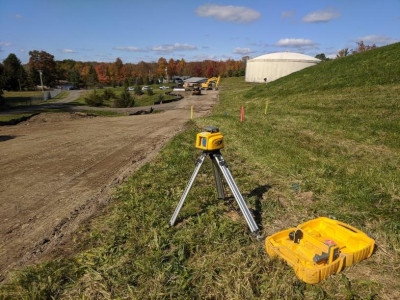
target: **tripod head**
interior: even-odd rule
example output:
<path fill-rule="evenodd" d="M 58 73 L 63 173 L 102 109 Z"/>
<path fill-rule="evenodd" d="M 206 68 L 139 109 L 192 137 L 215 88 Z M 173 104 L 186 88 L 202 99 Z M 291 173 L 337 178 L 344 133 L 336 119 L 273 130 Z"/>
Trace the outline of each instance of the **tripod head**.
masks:
<path fill-rule="evenodd" d="M 209 127 L 205 127 L 203 132 L 198 133 L 196 137 L 196 148 L 203 150 L 210 151 L 215 151 L 223 148 L 224 146 L 223 136 L 219 130 L 219 128 L 214 126 L 207 126 Z"/>

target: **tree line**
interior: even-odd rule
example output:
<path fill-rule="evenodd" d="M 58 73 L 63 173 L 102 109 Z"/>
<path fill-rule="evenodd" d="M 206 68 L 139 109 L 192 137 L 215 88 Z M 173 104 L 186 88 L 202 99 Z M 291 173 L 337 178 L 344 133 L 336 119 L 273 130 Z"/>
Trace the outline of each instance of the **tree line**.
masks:
<path fill-rule="evenodd" d="M 0 90 L 31 90 L 35 89 L 42 84 L 47 87 L 53 87 L 63 82 L 68 82 L 78 87 L 113 86 L 146 84 L 150 84 L 166 78 L 170 79 L 174 76 L 184 76 L 211 77 L 220 75 L 224 77 L 240 76 L 244 75 L 245 69 L 245 62 L 242 60 L 235 60 L 229 59 L 225 61 L 220 61 L 206 60 L 199 62 L 187 62 L 183 58 L 175 60 L 171 57 L 168 61 L 164 57 L 160 57 L 157 62 L 146 62 L 142 61 L 136 64 L 128 63 L 123 63 L 119 57 L 113 63 L 95 62 L 85 62 L 69 59 L 58 61 L 55 60 L 53 55 L 44 51 L 33 50 L 29 52 L 29 62 L 23 65 L 16 55 L 12 52 L 0 65 Z"/>
<path fill-rule="evenodd" d="M 33 50 L 29 52 L 29 62 L 24 66 L 13 52 L 0 64 L 0 100 L 3 90 L 34 90 L 41 85 L 41 79 L 45 87 L 53 87 L 62 82 L 68 82 L 77 87 L 113 86 L 151 84 L 166 78 L 171 78 L 175 76 L 192 76 L 209 78 L 215 76 L 229 77 L 245 75 L 245 61 L 229 59 L 225 61 L 206 60 L 198 62 L 186 62 L 183 58 L 174 60 L 173 57 L 168 60 L 161 56 L 157 62 L 146 62 L 142 61 L 136 64 L 128 63 L 124 64 L 119 57 L 113 63 L 95 62 L 85 62 L 68 59 L 60 61 L 55 61 L 53 55 L 44 51 Z M 355 50 L 346 48 L 339 51 L 337 58 L 344 57 L 349 55 L 374 49 L 376 45 L 365 45 L 363 41 L 359 41 Z M 329 60 L 323 52 L 315 56 L 323 61 Z"/>

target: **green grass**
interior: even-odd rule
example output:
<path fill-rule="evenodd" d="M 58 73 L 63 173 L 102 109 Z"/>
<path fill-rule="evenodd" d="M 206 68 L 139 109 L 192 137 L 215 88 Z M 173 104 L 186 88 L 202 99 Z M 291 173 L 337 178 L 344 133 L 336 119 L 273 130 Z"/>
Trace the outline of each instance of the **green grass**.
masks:
<path fill-rule="evenodd" d="M 4 95 L 3 96 L 10 99 L 17 98 L 36 97 L 40 97 L 42 96 L 42 92 L 40 91 L 4 91 Z"/>
<path fill-rule="evenodd" d="M 42 95 L 42 91 L 6 91 L 4 93 L 4 97 L 8 106 L 13 107 L 21 107 L 26 106 L 39 105 L 45 103 L 50 103 L 64 98 L 68 95 L 69 91 L 63 91 L 55 97 L 47 101 L 43 101 Z"/>
<path fill-rule="evenodd" d="M 33 116 L 31 115 L 36 114 L 36 112 L 32 113 L 23 113 L 7 115 L 0 115 L 0 122 L 8 122 L 12 120 L 15 120 L 30 116 Z"/>
<path fill-rule="evenodd" d="M 51 99 L 52 100 L 58 100 L 63 99 L 68 96 L 69 92 L 70 91 L 60 91 L 62 92 L 58 94 L 58 95 Z"/>
<path fill-rule="evenodd" d="M 150 85 L 153 89 L 154 95 L 151 96 L 147 95 L 147 91 L 144 91 L 144 94 L 139 96 L 134 94 L 134 92 L 130 92 L 135 99 L 135 103 L 134 107 L 149 106 L 154 105 L 154 102 L 158 100 L 159 94 L 164 95 L 164 100 L 167 100 L 175 98 L 174 96 L 165 95 L 165 90 L 159 90 L 159 85 Z M 77 99 L 70 104 L 74 105 L 88 105 L 85 101 L 85 97 L 92 91 L 90 90 L 83 94 Z M 123 92 L 124 87 L 119 87 L 117 88 L 112 88 L 117 97 Z M 104 101 L 103 107 L 113 107 L 114 99 Z M 105 89 L 96 89 L 98 93 L 102 94 Z"/>
<path fill-rule="evenodd" d="M 21 106 L 26 106 L 34 104 L 38 104 L 43 102 L 42 96 L 42 92 L 38 91 L 16 91 L 18 92 L 10 91 L 5 91 L 3 95 L 8 106 L 14 107 Z"/>
<path fill-rule="evenodd" d="M 92 114 L 100 116 L 111 117 L 126 116 L 126 114 L 124 114 L 112 111 L 93 110 L 92 110 L 84 110 L 86 111 L 81 111 L 81 112 L 89 114 Z"/>
<path fill-rule="evenodd" d="M 15 120 L 23 119 L 23 118 L 32 116 L 37 114 L 40 113 L 48 112 L 53 113 L 65 112 L 69 112 L 69 110 L 67 109 L 43 109 L 34 112 L 28 113 L 22 113 L 6 115 L 0 115 L 0 123 L 4 123 Z M 84 110 L 86 111 L 81 111 L 81 112 L 89 114 L 93 114 L 98 116 L 111 117 L 126 116 L 126 114 L 124 114 L 112 111 L 92 110 Z"/>
<path fill-rule="evenodd" d="M 266 85 L 245 83 L 243 78 L 224 79 L 221 83 L 220 102 L 211 116 L 190 122 L 187 130 L 175 137 L 152 162 L 139 170 L 115 194 L 114 200 L 102 217 L 95 219 L 89 228 L 83 228 L 78 234 L 77 253 L 72 259 L 63 259 L 16 272 L 10 284 L 2 288 L 3 294 L 36 299 L 46 296 L 78 298 L 163 298 L 186 299 L 198 298 L 245 299 L 397 299 L 400 288 L 400 239 L 399 235 L 400 223 L 400 82 L 397 78 L 400 43 L 338 60 L 323 63 Z M 194 168 L 194 162 L 200 153 L 194 147 L 196 133 L 207 125 L 218 125 L 225 137 L 226 146 L 222 152 L 240 189 L 264 233 L 268 235 L 319 216 L 334 216 L 372 235 L 378 245 L 373 256 L 316 285 L 308 285 L 297 279 L 292 269 L 279 260 L 269 258 L 264 249 L 251 235 L 233 199 L 223 201 L 216 198 L 210 164 L 206 162 L 199 174 L 174 227 L 168 228 L 168 222 Z M 245 107 L 245 122 L 239 123 L 241 105 Z M 265 102 L 269 100 L 268 113 L 264 115 Z"/>

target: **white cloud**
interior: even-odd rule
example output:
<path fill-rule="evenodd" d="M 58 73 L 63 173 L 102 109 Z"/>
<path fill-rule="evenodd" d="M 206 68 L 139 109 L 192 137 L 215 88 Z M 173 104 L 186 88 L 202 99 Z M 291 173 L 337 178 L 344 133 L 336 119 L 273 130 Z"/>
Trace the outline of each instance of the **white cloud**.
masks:
<path fill-rule="evenodd" d="M 283 11 L 281 14 L 281 18 L 291 18 L 295 16 L 296 12 L 295 10 L 290 10 L 286 11 Z"/>
<path fill-rule="evenodd" d="M 137 52 L 143 52 L 144 50 L 140 48 L 132 46 L 127 46 L 129 47 L 114 47 L 113 49 L 122 51 Z"/>
<path fill-rule="evenodd" d="M 17 19 L 24 19 L 24 17 L 22 15 L 18 14 L 14 14 L 13 17 Z"/>
<path fill-rule="evenodd" d="M 328 22 L 332 20 L 340 17 L 341 15 L 340 13 L 332 8 L 326 8 L 328 9 L 313 12 L 305 16 L 302 20 L 306 23 L 317 23 Z"/>
<path fill-rule="evenodd" d="M 7 46 L 7 47 L 12 45 L 12 43 L 10 42 L 4 42 L 0 41 L 0 46 Z"/>
<path fill-rule="evenodd" d="M 257 11 L 250 8 L 239 6 L 233 6 L 231 5 L 225 6 L 209 4 L 205 4 L 197 8 L 195 12 L 200 17 L 209 17 L 214 18 L 220 21 L 225 21 L 239 23 L 247 23 L 252 22 L 260 18 L 261 18 L 261 14 Z"/>
<path fill-rule="evenodd" d="M 77 53 L 77 52 L 71 49 L 62 49 L 61 52 L 64 53 Z"/>
<path fill-rule="evenodd" d="M 155 46 L 150 47 L 150 50 L 157 52 L 164 53 L 168 54 L 176 51 L 182 51 L 193 50 L 197 50 L 197 47 L 193 45 L 188 44 L 184 44 L 176 43 L 174 44 L 167 44 L 163 45 Z"/>
<path fill-rule="evenodd" d="M 298 39 L 290 38 L 286 38 L 284 39 L 280 39 L 276 44 L 276 46 L 282 47 L 295 48 L 303 48 L 312 47 L 316 46 L 316 43 L 314 41 L 307 39 Z"/>
<path fill-rule="evenodd" d="M 193 61 L 197 61 L 212 60 L 218 60 L 218 57 L 214 55 L 203 54 L 199 54 L 194 56 L 189 60 Z"/>
<path fill-rule="evenodd" d="M 256 52 L 254 51 L 249 48 L 242 48 L 238 47 L 233 50 L 233 53 L 242 55 L 246 55 Z"/>
<path fill-rule="evenodd" d="M 366 35 L 368 36 L 361 37 L 356 39 L 357 42 L 359 42 L 363 41 L 365 44 L 370 45 L 374 44 L 379 45 L 385 45 L 395 43 L 400 41 L 384 35 Z"/>

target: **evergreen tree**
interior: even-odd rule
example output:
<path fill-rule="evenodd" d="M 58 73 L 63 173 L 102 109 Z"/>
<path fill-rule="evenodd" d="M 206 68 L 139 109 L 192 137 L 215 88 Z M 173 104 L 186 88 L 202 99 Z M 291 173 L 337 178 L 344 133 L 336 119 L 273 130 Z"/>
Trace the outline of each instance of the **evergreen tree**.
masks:
<path fill-rule="evenodd" d="M 116 97 L 115 93 L 114 92 L 111 88 L 108 88 L 104 90 L 103 97 L 105 100 L 109 100 Z"/>
<path fill-rule="evenodd" d="M 91 65 L 88 73 L 85 77 L 85 82 L 86 86 L 90 87 L 94 87 L 98 82 L 97 74 L 93 66 Z"/>
<path fill-rule="evenodd" d="M 26 72 L 22 66 L 20 61 L 15 54 L 11 53 L 3 62 L 3 81 L 4 89 L 9 90 L 19 90 L 21 86 L 26 84 Z"/>
<path fill-rule="evenodd" d="M 3 90 L 4 74 L 4 68 L 2 64 L 0 62 L 0 109 L 1 107 L 1 106 L 5 105 L 5 101 L 3 97 Z"/>
<path fill-rule="evenodd" d="M 2 91 L 4 87 L 4 67 L 2 63 L 0 63 L 0 91 Z"/>
<path fill-rule="evenodd" d="M 78 88 L 82 86 L 82 81 L 80 73 L 76 70 L 70 70 L 68 73 L 68 81 L 72 83 L 74 86 Z"/>
<path fill-rule="evenodd" d="M 150 87 L 147 91 L 147 95 L 150 96 L 154 95 L 154 93 L 152 89 Z"/>
<path fill-rule="evenodd" d="M 136 85 L 134 89 L 134 94 L 137 95 L 143 95 L 143 92 L 140 85 Z"/>
<path fill-rule="evenodd" d="M 127 90 L 129 86 L 129 82 L 128 78 L 125 78 L 124 83 L 123 87 L 124 85 L 124 90 Z"/>
<path fill-rule="evenodd" d="M 92 90 L 94 91 L 91 93 L 86 97 L 85 98 L 85 102 L 90 106 L 95 106 L 97 107 L 103 105 L 103 103 L 104 99 L 102 95 L 98 94 L 96 90 Z"/>
<path fill-rule="evenodd" d="M 324 53 L 319 53 L 321 54 L 318 54 L 314 57 L 316 58 L 322 60 L 320 61 L 325 61 L 329 60 L 329 57 L 328 59 Z"/>
<path fill-rule="evenodd" d="M 114 100 L 114 107 L 133 107 L 135 103 L 135 100 L 129 92 L 130 91 L 124 90 L 120 96 L 120 97 Z"/>

